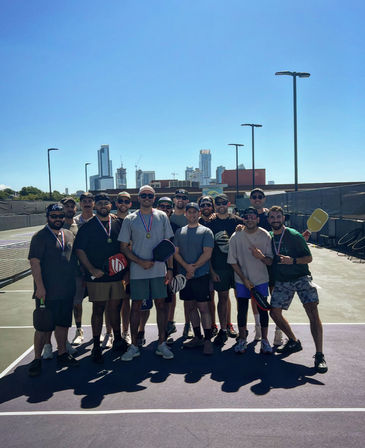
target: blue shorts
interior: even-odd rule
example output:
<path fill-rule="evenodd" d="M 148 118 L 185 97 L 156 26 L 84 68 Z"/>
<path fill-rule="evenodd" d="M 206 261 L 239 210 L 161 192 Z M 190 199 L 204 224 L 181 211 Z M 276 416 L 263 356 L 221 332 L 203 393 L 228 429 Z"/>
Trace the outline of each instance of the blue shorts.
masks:
<path fill-rule="evenodd" d="M 251 298 L 251 294 L 249 289 L 247 289 L 245 285 L 236 282 L 236 289 L 237 297 L 240 298 Z M 255 289 L 264 296 L 268 298 L 268 283 L 264 283 L 259 285 L 255 285 Z"/>

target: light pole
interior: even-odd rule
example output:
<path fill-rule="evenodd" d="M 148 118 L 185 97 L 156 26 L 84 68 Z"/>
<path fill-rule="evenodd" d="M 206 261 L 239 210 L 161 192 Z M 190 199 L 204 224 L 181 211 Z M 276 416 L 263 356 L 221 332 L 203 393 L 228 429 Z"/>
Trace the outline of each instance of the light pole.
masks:
<path fill-rule="evenodd" d="M 255 187 L 255 167 L 254 148 L 254 128 L 257 127 L 262 127 L 262 125 L 260 124 L 251 124 L 245 123 L 247 124 L 241 124 L 241 126 L 250 126 L 252 130 L 252 191 Z"/>
<path fill-rule="evenodd" d="M 89 191 L 88 190 L 88 186 L 87 175 L 87 166 L 91 164 L 92 163 L 87 162 L 86 164 L 85 162 L 85 180 L 86 188 L 85 192 Z"/>
<path fill-rule="evenodd" d="M 275 75 L 285 75 L 292 76 L 293 80 L 293 97 L 294 119 L 294 167 L 295 187 L 295 191 L 298 191 L 298 167 L 297 144 L 297 109 L 296 86 L 296 77 L 302 78 L 306 78 L 310 77 L 310 73 L 302 72 L 280 71 L 282 72 L 276 72 Z"/>
<path fill-rule="evenodd" d="M 52 196 L 51 179 L 50 161 L 50 151 L 55 151 L 60 149 L 57 148 L 48 148 L 47 152 L 48 154 L 48 166 L 49 184 L 49 192 L 50 200 L 52 200 Z"/>
<path fill-rule="evenodd" d="M 235 144 L 231 143 L 233 144 L 227 144 L 230 146 L 235 146 L 236 148 L 236 203 L 237 205 L 238 195 L 238 147 L 242 147 L 245 145 L 241 144 Z"/>

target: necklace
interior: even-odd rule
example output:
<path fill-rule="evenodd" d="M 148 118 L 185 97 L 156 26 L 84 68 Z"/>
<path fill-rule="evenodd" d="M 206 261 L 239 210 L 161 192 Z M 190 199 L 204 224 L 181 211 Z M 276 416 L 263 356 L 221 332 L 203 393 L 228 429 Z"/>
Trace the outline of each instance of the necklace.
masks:
<path fill-rule="evenodd" d="M 146 223 L 140 210 L 139 213 L 140 219 L 141 219 L 146 232 L 146 238 L 149 239 L 151 238 L 151 231 L 153 219 L 153 209 L 152 212 L 149 218 L 148 224 L 146 224 Z"/>
<path fill-rule="evenodd" d="M 106 228 L 102 223 L 98 217 L 96 215 L 96 218 L 102 228 L 106 234 L 108 238 L 107 239 L 107 243 L 112 243 L 111 234 L 111 217 L 109 214 L 109 220 L 108 231 Z"/>

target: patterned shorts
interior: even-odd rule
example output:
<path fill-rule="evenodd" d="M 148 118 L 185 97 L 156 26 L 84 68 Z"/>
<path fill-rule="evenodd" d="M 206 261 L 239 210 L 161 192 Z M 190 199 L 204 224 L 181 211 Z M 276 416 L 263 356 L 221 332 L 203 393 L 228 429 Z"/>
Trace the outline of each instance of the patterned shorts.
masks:
<path fill-rule="evenodd" d="M 296 280 L 285 282 L 276 281 L 271 297 L 271 306 L 274 308 L 280 308 L 286 310 L 288 309 L 293 299 L 293 298 L 296 291 L 303 305 L 309 303 L 318 303 L 319 301 L 317 289 L 313 284 L 311 276 L 304 276 Z"/>

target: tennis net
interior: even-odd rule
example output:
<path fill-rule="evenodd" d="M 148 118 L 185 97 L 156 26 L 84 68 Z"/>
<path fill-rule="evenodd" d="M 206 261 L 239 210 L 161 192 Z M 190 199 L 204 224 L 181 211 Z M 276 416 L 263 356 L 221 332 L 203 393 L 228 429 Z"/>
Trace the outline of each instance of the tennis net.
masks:
<path fill-rule="evenodd" d="M 9 241 L 0 243 L 0 287 L 13 281 L 30 273 L 30 267 L 28 259 L 28 256 L 30 241 Z"/>

